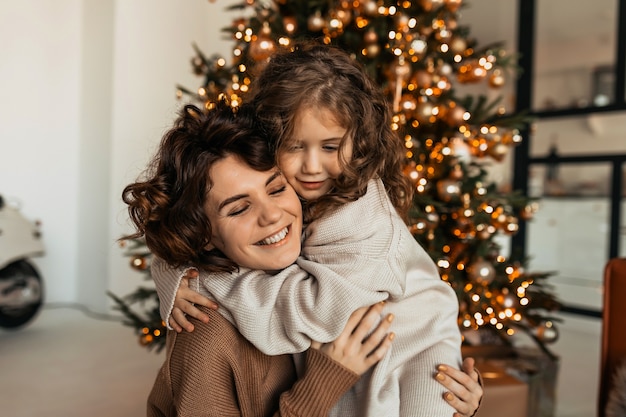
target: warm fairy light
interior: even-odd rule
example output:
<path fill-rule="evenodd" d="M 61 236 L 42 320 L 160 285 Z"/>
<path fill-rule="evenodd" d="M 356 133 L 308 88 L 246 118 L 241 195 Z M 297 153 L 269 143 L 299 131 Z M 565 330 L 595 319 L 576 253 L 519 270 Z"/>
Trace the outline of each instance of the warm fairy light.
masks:
<path fill-rule="evenodd" d="M 529 304 L 529 299 L 525 297 L 520 299 L 520 304 L 523 306 L 525 306 Z"/>
<path fill-rule="evenodd" d="M 477 294 L 473 294 L 471 297 L 472 301 L 476 302 L 480 301 L 480 296 Z"/>
<path fill-rule="evenodd" d="M 446 269 L 450 267 L 450 263 L 448 260 L 444 259 L 439 259 L 437 265 L 438 263 L 438 267 L 441 268 Z"/>

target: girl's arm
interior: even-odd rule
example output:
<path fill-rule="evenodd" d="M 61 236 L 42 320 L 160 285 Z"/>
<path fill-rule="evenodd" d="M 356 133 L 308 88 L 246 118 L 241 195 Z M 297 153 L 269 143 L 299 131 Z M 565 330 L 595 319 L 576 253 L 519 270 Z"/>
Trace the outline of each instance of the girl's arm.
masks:
<path fill-rule="evenodd" d="M 188 331 L 193 331 L 194 327 L 192 323 L 185 318 L 185 313 L 205 323 L 209 320 L 209 316 L 194 306 L 202 305 L 216 311 L 218 306 L 199 285 L 198 280 L 193 279 L 199 276 L 196 268 L 187 266 L 176 268 L 172 267 L 160 258 L 154 256 L 150 268 L 151 276 L 154 282 L 159 299 L 160 316 L 165 323 L 168 329 L 181 332 L 183 328 Z"/>

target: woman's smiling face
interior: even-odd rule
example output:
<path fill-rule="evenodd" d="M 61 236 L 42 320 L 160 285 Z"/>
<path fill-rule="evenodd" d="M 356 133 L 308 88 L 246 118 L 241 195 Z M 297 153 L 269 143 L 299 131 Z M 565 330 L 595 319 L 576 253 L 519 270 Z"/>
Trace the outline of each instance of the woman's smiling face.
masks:
<path fill-rule="evenodd" d="M 208 193 L 205 209 L 212 227 L 212 235 L 211 244 L 222 251 L 225 255 L 240 266 L 252 269 L 269 270 L 282 269 L 292 264 L 297 258 L 301 249 L 302 216 L 301 205 L 296 194 L 277 168 L 266 172 L 255 171 L 235 156 L 229 156 L 213 164 L 209 172 L 213 184 Z"/>

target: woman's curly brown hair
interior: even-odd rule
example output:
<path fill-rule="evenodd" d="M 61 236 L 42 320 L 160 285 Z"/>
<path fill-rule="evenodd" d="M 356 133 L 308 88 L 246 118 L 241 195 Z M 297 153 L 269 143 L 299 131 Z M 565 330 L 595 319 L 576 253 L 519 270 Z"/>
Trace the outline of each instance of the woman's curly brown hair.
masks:
<path fill-rule="evenodd" d="M 341 161 L 342 173 L 336 180 L 335 190 L 314 202 L 312 207 L 305 207 L 308 219 L 319 216 L 331 209 L 346 202 L 355 200 L 365 194 L 368 180 L 379 177 L 383 182 L 389 198 L 401 216 L 406 219 L 412 196 L 412 187 L 402 172 L 404 157 L 404 148 L 401 138 L 391 129 L 391 109 L 381 89 L 367 74 L 362 67 L 345 52 L 335 47 L 319 44 L 311 41 L 298 44 L 291 50 L 274 54 L 253 83 L 253 101 L 257 116 L 270 132 L 269 139 L 274 141 L 272 147 L 278 155 L 290 145 L 298 115 L 302 111 L 308 109 L 324 109 L 334 116 L 334 122 L 348 130 L 340 146 L 344 146 L 346 138 L 352 138 L 353 150 L 350 162 Z"/>
<path fill-rule="evenodd" d="M 261 171 L 267 171 L 275 167 L 275 159 L 269 150 L 268 142 L 256 125 L 252 109 L 248 106 L 242 106 L 235 112 L 227 103 L 221 102 L 212 110 L 202 110 L 190 104 L 183 108 L 173 126 L 164 136 L 157 152 L 144 174 L 142 179 L 125 187 L 122 194 L 123 201 L 127 204 L 130 217 L 137 231 L 122 239 L 130 239 L 144 236 L 149 250 L 172 266 L 179 266 L 189 264 L 208 271 L 235 271 L 237 266 L 216 249 L 207 249 L 213 230 L 203 207 L 212 184 L 208 173 L 214 163 L 230 155 L 236 156 L 252 168 Z"/>

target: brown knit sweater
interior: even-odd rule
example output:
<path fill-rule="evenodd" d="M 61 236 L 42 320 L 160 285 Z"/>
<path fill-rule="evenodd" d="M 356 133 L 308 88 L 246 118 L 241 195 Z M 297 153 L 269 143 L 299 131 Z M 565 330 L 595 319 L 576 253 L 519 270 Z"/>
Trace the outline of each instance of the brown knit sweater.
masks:
<path fill-rule="evenodd" d="M 193 319 L 195 329 L 193 333 L 168 331 L 167 340 L 167 350 L 166 359 L 158 374 L 148 400 L 147 417 L 229 417 L 233 416 L 250 417 L 301 417 L 325 416 L 342 395 L 358 380 L 358 376 L 318 351 L 311 348 L 306 355 L 306 371 L 298 381 L 292 355 L 266 356 L 240 335 L 236 328 L 218 313 L 201 307 L 210 317 L 210 322 L 205 324 Z"/>

